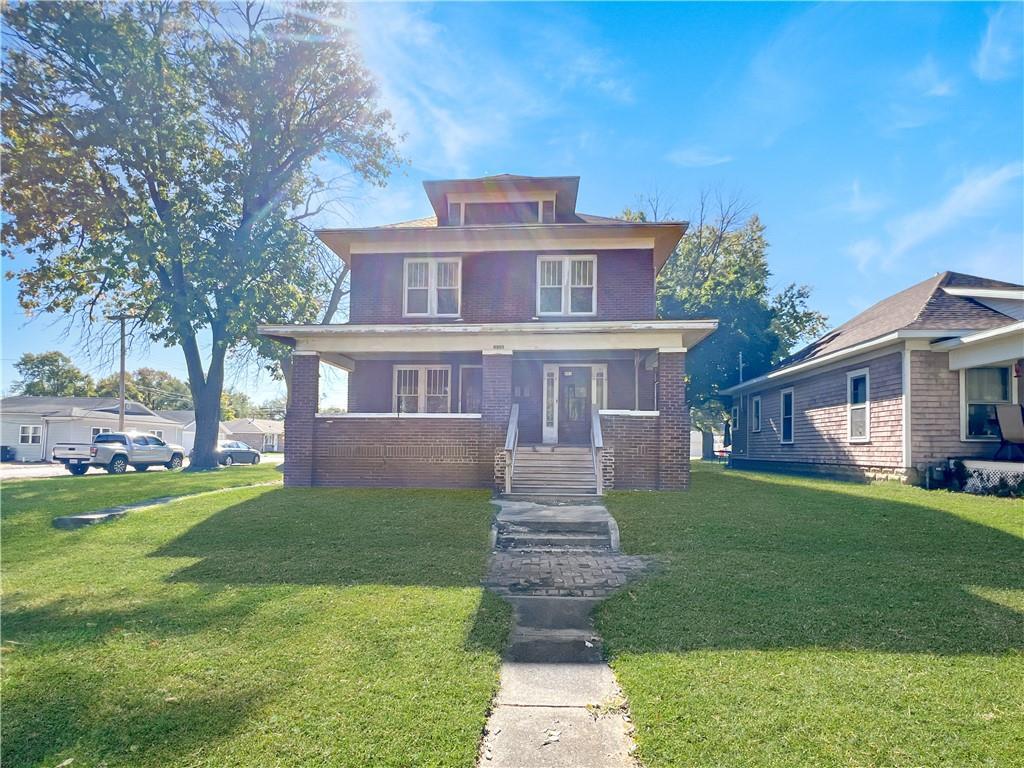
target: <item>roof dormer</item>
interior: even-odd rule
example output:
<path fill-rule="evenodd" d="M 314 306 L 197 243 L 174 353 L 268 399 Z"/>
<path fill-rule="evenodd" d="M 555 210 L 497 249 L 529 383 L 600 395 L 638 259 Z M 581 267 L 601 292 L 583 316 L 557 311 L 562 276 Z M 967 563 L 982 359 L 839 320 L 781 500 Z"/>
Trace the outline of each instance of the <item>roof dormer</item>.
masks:
<path fill-rule="evenodd" d="M 439 226 L 459 226 L 524 225 L 574 223 L 580 221 L 575 213 L 579 177 L 526 177 L 506 174 L 475 179 L 446 180 L 424 182 L 424 186 L 435 212 Z"/>

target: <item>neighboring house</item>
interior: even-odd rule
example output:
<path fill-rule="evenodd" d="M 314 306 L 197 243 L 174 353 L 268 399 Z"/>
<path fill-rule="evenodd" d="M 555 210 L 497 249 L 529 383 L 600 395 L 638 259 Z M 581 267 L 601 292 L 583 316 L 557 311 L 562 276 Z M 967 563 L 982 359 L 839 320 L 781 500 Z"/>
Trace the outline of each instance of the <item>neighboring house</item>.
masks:
<path fill-rule="evenodd" d="M 251 447 L 264 452 L 280 451 L 284 450 L 285 422 L 278 420 L 245 418 L 228 421 L 224 424 L 231 431 L 231 439 L 243 442 Z"/>
<path fill-rule="evenodd" d="M 52 457 L 53 446 L 58 443 L 90 443 L 96 434 L 118 430 L 119 402 L 118 398 L 11 396 L 0 400 L 0 423 L 2 427 L 1 444 L 14 448 L 17 461 L 49 461 Z M 174 421 L 164 418 L 140 403 L 126 400 L 125 430 L 154 434 L 168 442 L 175 443 L 179 436 L 179 425 Z"/>
<path fill-rule="evenodd" d="M 656 320 L 655 279 L 686 229 L 685 223 L 638 223 L 577 213 L 578 177 L 499 176 L 423 183 L 435 217 L 375 228 L 321 230 L 317 235 L 351 267 L 350 323 L 341 325 L 264 325 L 260 332 L 294 347 L 284 476 L 288 485 L 497 486 L 507 491 L 566 490 L 594 493 L 612 485 L 624 488 L 684 488 L 688 485 L 690 425 L 684 386 L 685 354 L 716 328 L 716 320 Z M 321 362 L 349 371 L 347 413 L 317 415 Z"/>
<path fill-rule="evenodd" d="M 194 410 L 157 410 L 157 414 L 176 423 L 179 438 L 176 442 L 182 446 L 187 453 L 193 449 L 196 435 L 195 415 Z M 218 440 L 232 439 L 232 432 L 221 421 L 218 433 Z"/>
<path fill-rule="evenodd" d="M 991 458 L 1000 444 L 995 405 L 1021 402 L 1023 393 L 1020 364 L 1024 354 L 1024 286 L 946 271 L 883 300 L 794 355 L 769 373 L 723 391 L 732 398 L 733 447 L 731 464 L 739 468 L 818 472 L 826 474 L 919 481 L 927 468 L 951 458 Z"/>

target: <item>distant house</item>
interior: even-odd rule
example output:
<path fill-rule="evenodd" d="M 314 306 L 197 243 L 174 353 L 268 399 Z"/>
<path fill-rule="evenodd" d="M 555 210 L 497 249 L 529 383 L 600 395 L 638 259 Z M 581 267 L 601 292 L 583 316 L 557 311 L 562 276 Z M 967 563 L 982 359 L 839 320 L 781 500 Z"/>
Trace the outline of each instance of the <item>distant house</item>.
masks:
<path fill-rule="evenodd" d="M 0 400 L 0 424 L 2 428 L 1 443 L 14 449 L 17 461 L 50 461 L 54 444 L 65 442 L 78 443 L 90 443 L 96 434 L 118 430 L 119 399 L 115 398 L 12 396 Z M 140 403 L 127 400 L 125 429 L 153 434 L 169 442 L 177 442 L 180 432 L 178 423 L 161 416 Z"/>
<path fill-rule="evenodd" d="M 1024 400 L 1020 361 L 1024 358 L 1024 286 L 946 271 L 879 302 L 794 355 L 771 372 L 723 391 L 732 401 L 733 442 L 731 463 L 738 468 L 811 472 L 838 475 L 918 481 L 926 469 L 949 458 L 990 459 L 1001 444 L 995 406 Z"/>
<path fill-rule="evenodd" d="M 284 422 L 276 420 L 247 418 L 245 419 L 236 419 L 223 423 L 231 433 L 231 439 L 243 442 L 263 452 L 284 450 Z"/>
<path fill-rule="evenodd" d="M 188 452 L 193 449 L 196 435 L 195 415 L 194 410 L 159 410 L 155 412 L 162 417 L 175 422 L 178 426 L 178 439 L 174 441 L 179 444 Z M 226 440 L 232 437 L 231 431 L 221 422 L 218 434 L 218 440 Z"/>

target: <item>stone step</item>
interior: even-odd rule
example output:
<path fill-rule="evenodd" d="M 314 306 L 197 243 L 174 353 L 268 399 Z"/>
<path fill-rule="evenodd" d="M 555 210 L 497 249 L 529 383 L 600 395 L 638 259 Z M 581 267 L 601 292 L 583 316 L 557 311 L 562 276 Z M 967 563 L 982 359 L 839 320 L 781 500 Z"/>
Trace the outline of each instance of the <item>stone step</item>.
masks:
<path fill-rule="evenodd" d="M 498 535 L 515 535 L 523 533 L 579 533 L 609 535 L 609 529 L 608 522 L 601 520 L 574 520 L 544 519 L 538 520 L 530 519 L 507 523 L 498 523 Z"/>
<path fill-rule="evenodd" d="M 592 473 L 553 473 L 514 473 L 513 478 L 513 484 L 522 483 L 528 483 L 558 485 L 572 485 L 577 484 L 596 485 L 596 476 Z"/>
<path fill-rule="evenodd" d="M 594 464 L 590 456 L 585 456 L 578 459 L 565 459 L 561 458 L 553 459 L 541 459 L 530 457 L 516 457 L 513 466 L 517 468 L 524 467 L 538 468 L 545 467 L 588 467 L 592 469 Z"/>
<path fill-rule="evenodd" d="M 569 454 L 584 453 L 589 454 L 592 448 L 588 445 L 572 446 L 523 445 L 516 447 L 516 454 Z"/>
<path fill-rule="evenodd" d="M 606 534 L 589 534 L 581 532 L 572 534 L 544 533 L 519 533 L 507 535 L 498 535 L 495 546 L 499 549 L 528 549 L 557 548 L 607 550 L 611 549 L 610 537 Z"/>

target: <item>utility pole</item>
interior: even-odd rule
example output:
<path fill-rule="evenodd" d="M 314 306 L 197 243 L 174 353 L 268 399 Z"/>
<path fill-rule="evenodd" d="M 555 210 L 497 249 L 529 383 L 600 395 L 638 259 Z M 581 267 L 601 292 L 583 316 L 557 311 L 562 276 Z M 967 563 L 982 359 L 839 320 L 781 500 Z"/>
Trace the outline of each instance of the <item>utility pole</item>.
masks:
<path fill-rule="evenodd" d="M 743 372 L 744 366 L 743 359 L 743 355 L 742 351 L 739 351 L 738 358 L 739 379 L 739 383 L 743 383 Z"/>
<path fill-rule="evenodd" d="M 120 325 L 120 367 L 119 390 L 119 408 L 118 431 L 123 432 L 125 427 L 126 393 L 126 320 L 131 319 L 132 315 L 122 314 L 117 315 L 110 315 L 106 318 L 111 321 L 119 321 Z"/>

